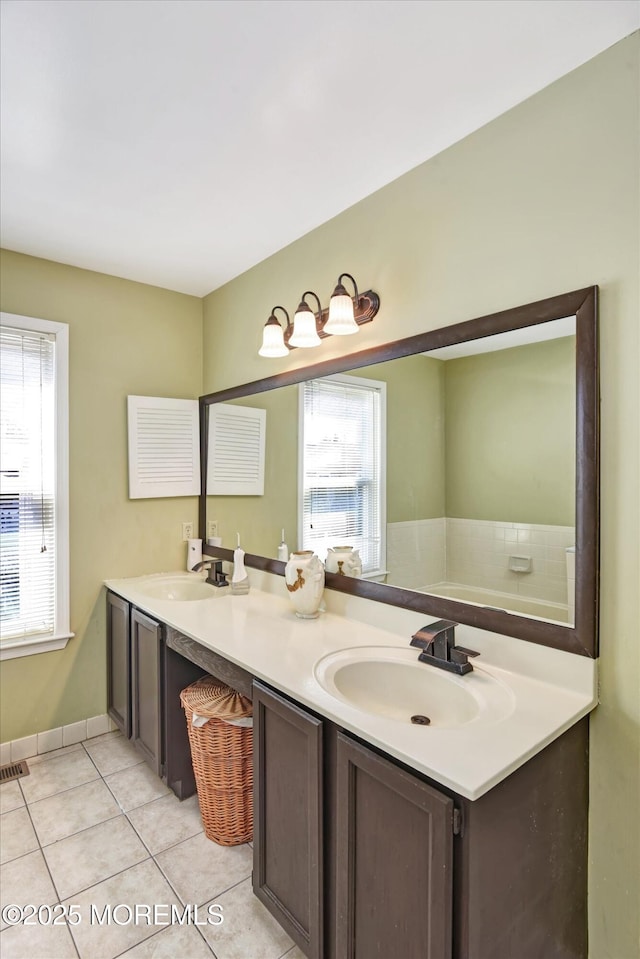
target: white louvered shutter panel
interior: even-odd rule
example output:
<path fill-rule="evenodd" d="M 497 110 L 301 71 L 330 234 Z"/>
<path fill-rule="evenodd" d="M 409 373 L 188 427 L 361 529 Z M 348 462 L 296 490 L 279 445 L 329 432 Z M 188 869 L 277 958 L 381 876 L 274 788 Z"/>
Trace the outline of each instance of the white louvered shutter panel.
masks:
<path fill-rule="evenodd" d="M 128 396 L 129 457 L 129 498 L 144 498 L 191 496 L 200 494 L 199 419 L 198 401 L 155 397 Z"/>
<path fill-rule="evenodd" d="M 207 494 L 212 495 L 264 495 L 266 410 L 222 403 L 209 406 L 209 432 Z"/>

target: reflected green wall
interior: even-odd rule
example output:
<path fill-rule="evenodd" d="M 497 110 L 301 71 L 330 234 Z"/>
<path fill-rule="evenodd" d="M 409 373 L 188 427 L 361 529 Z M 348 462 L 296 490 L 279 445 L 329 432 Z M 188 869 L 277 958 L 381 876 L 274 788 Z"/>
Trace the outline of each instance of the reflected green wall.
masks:
<path fill-rule="evenodd" d="M 387 523 L 397 523 L 444 516 L 482 520 L 573 526 L 575 519 L 575 337 L 565 338 L 457 359 L 441 360 L 422 355 L 405 357 L 353 371 L 355 375 L 387 383 Z M 298 387 L 292 385 L 232 402 L 267 410 L 264 496 L 208 496 L 207 517 L 217 520 L 224 547 L 234 547 L 238 531 L 246 551 L 275 558 L 283 526 L 290 549 L 297 547 Z"/>
<path fill-rule="evenodd" d="M 443 362 L 420 355 L 377 364 L 361 371 L 361 375 L 385 381 L 387 385 L 387 522 L 392 523 L 444 516 L 445 498 L 444 421 L 444 387 Z"/>
<path fill-rule="evenodd" d="M 197 498 L 128 500 L 127 423 L 127 394 L 197 398 L 202 391 L 202 301 L 196 298 L 3 250 L 0 257 L 0 302 L 2 311 L 67 323 L 69 327 L 69 367 L 70 585 L 71 627 L 75 635 L 63 650 L 3 661 L 0 674 L 0 739 L 4 742 L 106 712 L 106 667 L 104 579 L 186 567 L 186 546 L 181 540 L 182 521 L 197 522 Z"/>
<path fill-rule="evenodd" d="M 240 534 L 242 547 L 248 552 L 277 558 L 277 548 L 281 540 L 281 529 L 285 529 L 286 540 L 290 550 L 297 548 L 297 486 L 298 386 L 289 386 L 263 393 L 258 396 L 232 400 L 235 405 L 266 409 L 265 482 L 263 496 L 207 496 L 207 517 L 218 521 L 218 535 L 222 537 L 224 548 L 236 547 L 236 533 Z"/>
<path fill-rule="evenodd" d="M 445 502 L 444 475 L 444 427 L 443 404 L 444 385 L 443 362 L 417 355 L 375 365 L 352 374 L 382 381 L 387 383 L 387 522 L 396 522 L 442 516 Z M 265 490 L 263 496 L 209 496 L 207 500 L 207 517 L 218 521 L 219 534 L 225 547 L 234 548 L 238 531 L 243 547 L 249 552 L 276 558 L 283 526 L 290 551 L 300 546 L 297 535 L 298 441 L 298 386 L 291 386 L 232 401 L 237 404 L 265 409 L 267 413 L 265 467 Z M 418 434 L 422 438 L 418 444 L 415 439 Z"/>
<path fill-rule="evenodd" d="M 445 361 L 446 513 L 448 517 L 550 525 L 573 526 L 575 522 L 575 337 L 565 337 L 560 339 Z"/>

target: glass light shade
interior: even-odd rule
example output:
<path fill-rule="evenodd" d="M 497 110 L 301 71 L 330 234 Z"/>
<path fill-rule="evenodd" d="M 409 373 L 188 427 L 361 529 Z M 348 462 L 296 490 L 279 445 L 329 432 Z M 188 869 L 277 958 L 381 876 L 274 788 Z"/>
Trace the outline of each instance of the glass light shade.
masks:
<path fill-rule="evenodd" d="M 291 345 L 297 347 L 308 348 L 320 345 L 321 341 L 316 328 L 316 318 L 310 308 L 300 308 L 304 305 L 301 304 L 294 316 L 293 328 L 293 333 L 289 341 Z"/>
<path fill-rule="evenodd" d="M 346 293 L 334 293 L 330 300 L 328 319 L 324 327 L 324 332 L 333 335 L 350 335 L 358 332 L 359 329 L 354 316 L 354 307 L 352 298 Z"/>
<path fill-rule="evenodd" d="M 263 330 L 263 339 L 261 347 L 258 352 L 260 356 L 270 358 L 275 358 L 287 356 L 289 351 L 284 342 L 282 326 L 275 320 L 268 321 Z"/>

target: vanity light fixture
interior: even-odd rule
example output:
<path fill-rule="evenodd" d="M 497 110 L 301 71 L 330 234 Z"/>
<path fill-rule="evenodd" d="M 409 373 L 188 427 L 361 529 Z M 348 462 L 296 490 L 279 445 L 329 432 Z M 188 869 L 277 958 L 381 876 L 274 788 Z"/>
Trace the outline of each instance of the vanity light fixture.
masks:
<path fill-rule="evenodd" d="M 304 299 L 309 295 L 313 296 L 316 300 L 318 305 L 318 314 L 322 316 L 322 309 L 320 301 L 317 295 L 312 291 L 306 291 L 303 296 L 294 316 L 293 327 L 293 332 L 289 341 L 292 347 L 310 348 L 321 344 L 317 329 L 316 316 Z"/>
<path fill-rule="evenodd" d="M 289 315 L 285 308 L 281 306 L 275 306 L 272 310 L 269 318 L 263 330 L 263 339 L 261 347 L 259 351 L 259 355 L 264 357 L 273 358 L 283 357 L 288 355 L 289 351 L 285 343 L 284 335 L 289 331 L 291 325 Z M 275 315 L 275 310 L 280 310 L 285 314 L 287 322 L 284 332 L 280 323 Z"/>
<path fill-rule="evenodd" d="M 287 310 L 280 306 L 274 307 L 263 331 L 263 340 L 258 354 L 263 357 L 274 358 L 286 356 L 289 351 L 297 347 L 310 348 L 319 345 L 322 338 L 332 335 L 349 335 L 358 332 L 360 326 L 373 320 L 379 309 L 379 296 L 371 290 L 359 294 L 356 281 L 351 274 L 341 273 L 331 297 L 328 309 L 323 310 L 317 294 L 313 291 L 305 291 L 291 323 Z M 287 323 L 284 330 L 274 313 L 279 309 L 286 315 Z M 354 295 L 350 296 L 342 281 L 347 277 L 354 286 Z M 309 295 L 316 299 L 317 312 L 313 312 L 306 299 Z"/>

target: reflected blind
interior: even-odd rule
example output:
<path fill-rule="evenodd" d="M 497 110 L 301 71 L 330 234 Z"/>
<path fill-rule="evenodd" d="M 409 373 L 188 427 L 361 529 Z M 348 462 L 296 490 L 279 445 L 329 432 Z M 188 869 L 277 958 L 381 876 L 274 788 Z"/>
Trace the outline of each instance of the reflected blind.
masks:
<path fill-rule="evenodd" d="M 365 573 L 382 568 L 382 534 L 383 512 L 382 506 L 383 468 L 382 443 L 384 383 L 344 376 L 309 381 L 301 385 L 303 414 L 301 453 L 301 516 L 302 548 L 314 550 L 324 562 L 329 547 L 349 545 L 359 549 Z"/>
<path fill-rule="evenodd" d="M 1 327 L 0 335 L 0 635 L 6 639 L 53 635 L 55 623 L 56 542 L 55 537 L 55 335 Z"/>

